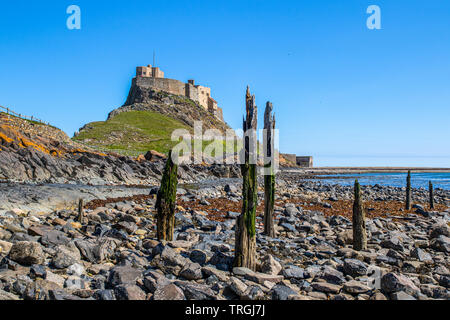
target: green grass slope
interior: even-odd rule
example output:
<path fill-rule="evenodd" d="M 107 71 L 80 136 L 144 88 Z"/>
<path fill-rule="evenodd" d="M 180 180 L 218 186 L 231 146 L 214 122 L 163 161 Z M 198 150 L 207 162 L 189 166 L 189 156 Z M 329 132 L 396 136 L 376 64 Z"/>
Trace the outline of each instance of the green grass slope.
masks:
<path fill-rule="evenodd" d="M 178 142 L 171 142 L 171 136 L 174 129 L 186 129 L 192 133 L 192 128 L 172 118 L 153 111 L 130 111 L 121 113 L 106 121 L 88 123 L 73 140 L 103 151 L 111 151 L 126 155 L 135 155 L 146 152 L 150 150 L 155 150 L 159 152 L 166 153 Z"/>

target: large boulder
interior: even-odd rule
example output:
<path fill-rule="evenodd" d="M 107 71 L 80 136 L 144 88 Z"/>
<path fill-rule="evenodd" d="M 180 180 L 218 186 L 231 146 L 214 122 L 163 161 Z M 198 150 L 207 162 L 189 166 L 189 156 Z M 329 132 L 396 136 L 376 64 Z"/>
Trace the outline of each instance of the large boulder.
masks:
<path fill-rule="evenodd" d="M 115 250 L 120 243 L 121 242 L 117 239 L 106 237 L 97 240 L 96 242 L 84 240 L 75 240 L 75 243 L 81 254 L 83 258 L 92 263 L 101 263 L 107 259 L 114 255 Z"/>
<path fill-rule="evenodd" d="M 448 237 L 450 237 L 450 228 L 447 224 L 443 223 L 444 224 L 440 223 L 442 224 L 437 224 L 432 226 L 432 229 L 430 233 L 430 238 L 433 239 L 438 237 L 442 235 Z"/>
<path fill-rule="evenodd" d="M 352 281 L 345 282 L 343 287 L 346 292 L 353 294 L 360 294 L 365 293 L 371 290 L 371 288 L 364 284 L 360 282 L 355 280 L 350 280 Z"/>
<path fill-rule="evenodd" d="M 181 281 L 175 281 L 175 285 L 181 288 L 186 298 L 190 300 L 217 300 L 217 295 L 209 286 L 193 282 Z"/>
<path fill-rule="evenodd" d="M 316 275 L 317 278 L 322 279 L 329 283 L 340 285 L 346 282 L 345 278 L 343 274 L 337 270 L 330 267 L 326 267 Z"/>
<path fill-rule="evenodd" d="M 110 270 L 110 272 L 108 280 L 108 284 L 110 287 L 114 287 L 118 285 L 127 284 L 135 284 L 137 279 L 141 277 L 142 275 L 142 271 L 138 269 L 134 268 L 130 266 L 117 266 Z"/>
<path fill-rule="evenodd" d="M 446 253 L 450 253 L 450 238 L 443 235 L 439 235 L 439 236 L 431 240 L 430 245 L 433 249 Z"/>
<path fill-rule="evenodd" d="M 120 285 L 115 287 L 114 290 L 115 297 L 119 300 L 146 300 L 146 295 L 144 291 L 139 287 L 134 284 L 128 283 L 126 284 Z"/>
<path fill-rule="evenodd" d="M 367 274 L 368 269 L 366 265 L 361 261 L 356 259 L 345 259 L 344 262 L 343 269 L 345 274 L 353 277 L 364 276 Z"/>
<path fill-rule="evenodd" d="M 261 268 L 261 272 L 264 273 L 272 275 L 278 275 L 282 269 L 281 265 L 278 261 L 274 259 L 272 255 L 268 254 L 262 258 Z"/>
<path fill-rule="evenodd" d="M 392 272 L 385 274 L 381 279 L 381 290 L 385 293 L 392 293 L 396 292 L 403 291 L 408 294 L 414 295 L 420 292 L 419 288 L 414 284 L 412 280 L 405 276 L 401 274 L 397 274 Z"/>
<path fill-rule="evenodd" d="M 44 253 L 40 244 L 36 242 L 21 241 L 14 244 L 11 248 L 9 254 L 9 258 L 14 261 L 18 263 L 23 265 L 30 266 L 34 264 L 42 264 L 45 259 Z"/>
<path fill-rule="evenodd" d="M 297 266 L 290 266 L 286 268 L 284 268 L 282 273 L 285 278 L 290 279 L 292 283 L 292 279 L 300 280 L 305 278 L 305 273 L 304 269 Z"/>
<path fill-rule="evenodd" d="M 188 280 L 197 280 L 202 279 L 203 275 L 202 276 L 201 266 L 197 263 L 190 262 L 192 263 L 187 263 L 181 271 L 179 275 L 183 277 Z"/>
<path fill-rule="evenodd" d="M 153 300 L 185 300 L 185 297 L 183 292 L 180 288 L 173 284 L 169 284 L 167 285 L 162 287 L 156 290 L 153 295 Z"/>
<path fill-rule="evenodd" d="M 291 298 L 292 297 L 298 296 L 298 292 L 294 291 L 291 287 L 289 287 L 284 284 L 278 284 L 274 286 L 273 286 L 269 293 L 273 300 L 287 300 Z"/>
<path fill-rule="evenodd" d="M 76 246 L 72 243 L 72 247 L 61 246 L 57 247 L 55 256 L 53 258 L 52 263 L 55 268 L 60 269 L 66 268 L 78 262 L 79 262 L 80 258 L 81 258 L 80 253 Z"/>

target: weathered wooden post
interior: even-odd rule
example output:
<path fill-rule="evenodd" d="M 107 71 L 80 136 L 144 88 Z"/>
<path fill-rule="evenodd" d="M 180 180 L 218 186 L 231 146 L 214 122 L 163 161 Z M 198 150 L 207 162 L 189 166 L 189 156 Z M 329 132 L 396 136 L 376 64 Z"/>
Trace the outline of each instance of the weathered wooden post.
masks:
<path fill-rule="evenodd" d="M 434 209 L 434 198 L 433 189 L 433 185 L 431 181 L 429 181 L 429 203 L 430 209 Z"/>
<path fill-rule="evenodd" d="M 178 167 L 172 160 L 172 151 L 170 151 L 167 159 L 162 178 L 160 188 L 157 194 L 156 206 L 157 212 L 157 236 L 158 240 L 163 240 L 172 241 L 173 237 L 175 220 L 174 217 L 176 202 L 176 196 L 178 180 L 177 174 L 178 172 Z"/>
<path fill-rule="evenodd" d="M 361 197 L 361 191 L 359 182 L 355 179 L 354 190 L 354 198 L 355 196 L 353 207 L 353 217 L 352 221 L 353 231 L 353 249 L 359 251 L 363 250 L 367 250 L 367 239 L 365 219 L 365 211 L 363 203 Z"/>
<path fill-rule="evenodd" d="M 412 197 L 411 192 L 411 172 L 409 169 L 407 176 L 406 196 L 405 207 L 406 210 L 411 210 L 411 201 Z"/>
<path fill-rule="evenodd" d="M 273 106 L 271 102 L 267 102 L 264 117 L 264 147 L 265 173 L 264 171 L 265 200 L 264 223 L 264 234 L 270 237 L 275 237 L 274 220 L 273 214 L 274 212 L 275 188 L 275 176 L 273 167 L 274 163 L 274 145 L 273 136 L 275 128 L 275 117 L 272 113 Z M 270 160 L 269 163 L 265 159 Z M 269 172 L 265 171 L 269 169 Z"/>
<path fill-rule="evenodd" d="M 257 179 L 256 156 L 256 139 L 257 117 L 257 107 L 255 104 L 255 97 L 250 95 L 249 89 L 247 86 L 246 99 L 246 116 L 243 121 L 244 140 L 243 153 L 243 160 L 241 157 L 241 172 L 243 177 L 242 198 L 242 208 L 241 215 L 237 218 L 235 244 L 235 257 L 233 265 L 236 267 L 246 267 L 252 270 L 256 270 L 256 229 L 255 224 L 257 200 Z"/>
<path fill-rule="evenodd" d="M 78 206 L 78 222 L 82 224 L 83 224 L 84 218 L 84 210 L 83 199 L 79 199 Z"/>

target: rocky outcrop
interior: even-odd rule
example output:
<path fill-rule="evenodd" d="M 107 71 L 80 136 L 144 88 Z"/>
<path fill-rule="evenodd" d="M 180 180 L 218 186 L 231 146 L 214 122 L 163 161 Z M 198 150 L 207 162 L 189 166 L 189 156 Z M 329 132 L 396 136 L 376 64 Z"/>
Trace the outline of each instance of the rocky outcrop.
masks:
<path fill-rule="evenodd" d="M 139 161 L 131 157 L 98 154 L 86 152 L 72 153 L 61 156 L 53 156 L 41 151 L 30 148 L 26 148 L 15 151 L 0 151 L 0 179 L 16 182 L 53 183 L 65 184 L 70 183 L 76 183 L 98 185 L 111 185 L 120 184 L 137 185 L 146 184 L 154 185 L 159 183 L 164 165 L 164 160 L 151 161 L 143 160 Z M 211 176 L 216 177 L 236 177 L 240 175 L 236 165 L 232 166 L 221 165 L 207 166 L 181 166 L 179 176 L 182 182 L 192 182 L 206 179 Z"/>
<path fill-rule="evenodd" d="M 51 183 L 66 184 L 70 183 L 99 185 L 130 184 L 136 185 L 145 184 L 155 185 L 159 183 L 165 160 L 163 155 L 154 151 L 149 151 L 146 156 L 135 158 L 112 153 L 108 154 L 99 153 L 70 140 L 65 133 L 56 128 L 39 124 L 35 124 L 20 119 L 0 117 L 0 180 L 14 182 Z M 224 177 L 240 176 L 237 166 L 200 166 L 180 166 L 179 178 L 181 182 L 191 182 L 204 179 L 209 176 Z"/>

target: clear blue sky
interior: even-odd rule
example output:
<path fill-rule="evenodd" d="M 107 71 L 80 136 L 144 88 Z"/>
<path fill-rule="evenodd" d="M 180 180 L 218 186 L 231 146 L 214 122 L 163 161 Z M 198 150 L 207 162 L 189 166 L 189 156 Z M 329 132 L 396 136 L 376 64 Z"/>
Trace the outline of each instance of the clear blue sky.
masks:
<path fill-rule="evenodd" d="M 61 128 L 70 135 L 87 122 L 104 120 L 108 112 L 124 103 L 137 65 L 152 64 L 153 49 L 157 51 L 157 63 L 169 78 L 184 80 L 194 78 L 198 83 L 212 87 L 213 96 L 224 110 L 225 120 L 234 128 L 240 128 L 243 111 L 243 97 L 247 83 L 256 96 L 261 127 L 264 106 L 267 99 L 273 102 L 280 134 L 280 150 L 285 152 L 316 156 L 319 165 L 346 164 L 369 165 L 363 157 L 401 158 L 405 165 L 433 165 L 450 166 L 450 0 L 421 1 L 411 0 L 381 1 L 377 0 L 257 1 L 234 0 L 218 1 L 151 1 L 65 1 L 2 1 L 0 5 L 0 103 L 22 113 L 42 118 Z M 73 3 L 82 9 L 82 30 L 66 29 L 66 8 Z M 366 9 L 371 3 L 381 7 L 382 30 L 369 30 L 366 26 Z M 424 154 L 429 160 L 416 160 Z"/>

